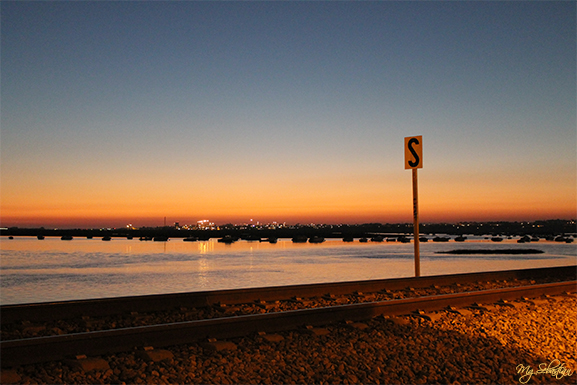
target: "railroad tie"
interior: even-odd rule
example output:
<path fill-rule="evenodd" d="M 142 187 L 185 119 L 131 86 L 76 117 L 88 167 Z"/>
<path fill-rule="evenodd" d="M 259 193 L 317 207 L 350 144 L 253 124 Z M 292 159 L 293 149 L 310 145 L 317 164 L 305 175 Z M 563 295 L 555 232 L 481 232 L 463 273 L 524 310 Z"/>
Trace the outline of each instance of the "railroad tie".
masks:
<path fill-rule="evenodd" d="M 410 324 L 410 321 L 407 319 L 403 317 L 395 316 L 391 316 L 393 317 L 388 317 L 388 320 L 392 322 L 394 324 L 398 326 L 405 326 Z"/>
<path fill-rule="evenodd" d="M 464 316 L 469 316 L 473 314 L 471 311 L 465 308 L 457 308 L 452 306 L 448 306 L 445 310 L 448 312 L 458 314 Z"/>
<path fill-rule="evenodd" d="M 85 355 L 78 355 L 73 358 L 65 360 L 65 363 L 75 369 L 79 369 L 86 373 L 95 370 L 106 370 L 110 369 L 109 364 L 106 360 L 96 357 L 88 357 Z"/>
<path fill-rule="evenodd" d="M 367 324 L 359 322 L 355 322 L 348 320 L 344 322 L 351 328 L 360 330 L 364 330 L 368 328 L 370 327 Z"/>
<path fill-rule="evenodd" d="M 157 350 L 152 347 L 145 347 L 141 350 L 137 350 L 136 355 L 142 359 L 146 361 L 161 362 L 161 361 L 170 360 L 174 358 L 173 353 L 167 350 L 159 349 Z"/>
<path fill-rule="evenodd" d="M 268 334 L 265 332 L 261 332 L 263 331 L 257 333 L 263 339 L 269 342 L 275 343 L 280 342 L 284 340 L 284 338 L 282 335 L 278 334 Z"/>
<path fill-rule="evenodd" d="M 215 351 L 232 350 L 236 350 L 237 348 L 236 344 L 232 342 L 228 341 L 219 341 L 213 338 L 208 338 L 210 339 L 206 342 L 200 344 L 203 349 L 210 351 Z"/>
<path fill-rule="evenodd" d="M 316 328 L 311 325 L 307 325 L 305 328 L 305 332 L 308 334 L 316 336 L 322 336 L 330 334 L 330 332 L 328 329 L 324 328 Z"/>
<path fill-rule="evenodd" d="M 510 302 L 502 299 L 498 301 L 495 304 L 499 306 L 506 307 L 516 308 L 520 308 L 522 305 L 518 303 Z"/>
<path fill-rule="evenodd" d="M 422 310 L 417 310 L 412 313 L 409 315 L 419 317 L 429 321 L 434 322 L 441 318 L 443 314 L 439 313 L 427 313 Z"/>
<path fill-rule="evenodd" d="M 547 299 L 542 298 L 539 298 L 535 299 L 527 299 L 526 302 L 534 306 L 539 306 L 547 304 L 549 304 L 549 300 Z"/>
<path fill-rule="evenodd" d="M 470 309 L 484 311 L 491 311 L 495 310 L 495 307 L 490 305 L 483 305 L 478 303 L 474 303 L 467 307 Z"/>

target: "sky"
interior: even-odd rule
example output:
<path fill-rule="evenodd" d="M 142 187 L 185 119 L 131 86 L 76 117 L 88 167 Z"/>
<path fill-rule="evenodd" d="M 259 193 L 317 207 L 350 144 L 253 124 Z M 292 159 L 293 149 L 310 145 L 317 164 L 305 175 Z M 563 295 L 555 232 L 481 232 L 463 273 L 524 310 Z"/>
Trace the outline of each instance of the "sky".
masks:
<path fill-rule="evenodd" d="M 0 208 L 1 226 L 118 227 L 127 225 L 156 226 L 209 219 L 217 223 L 269 222 L 306 223 L 412 223 L 412 171 L 404 169 L 404 137 L 423 135 L 423 167 L 418 172 L 420 222 L 515 221 L 577 217 L 576 3 L 572 1 L 368 2 L 339 2 L 47 1 L 1 1 Z"/>

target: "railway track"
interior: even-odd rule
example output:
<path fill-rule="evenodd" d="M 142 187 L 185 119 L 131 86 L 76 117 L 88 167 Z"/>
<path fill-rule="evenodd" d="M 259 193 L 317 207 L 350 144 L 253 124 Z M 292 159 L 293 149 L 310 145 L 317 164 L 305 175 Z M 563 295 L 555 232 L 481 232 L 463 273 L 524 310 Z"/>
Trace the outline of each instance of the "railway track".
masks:
<path fill-rule="evenodd" d="M 59 360 L 76 355 L 94 356 L 132 350 L 149 346 L 160 347 L 205 341 L 209 338 L 218 339 L 225 339 L 245 336 L 254 333 L 272 333 L 301 328 L 305 325 L 316 327 L 346 320 L 355 321 L 369 319 L 378 315 L 389 316 L 408 314 L 418 314 L 431 317 L 431 312 L 452 311 L 456 308 L 474 305 L 479 309 L 484 309 L 478 304 L 492 304 L 501 301 L 508 301 L 567 293 L 574 293 L 577 289 L 577 282 L 575 278 L 575 267 L 560 269 L 535 269 L 528 275 L 527 270 L 438 277 L 423 277 L 419 284 L 428 285 L 443 282 L 478 280 L 506 276 L 513 280 L 519 277 L 536 277 L 545 272 L 570 276 L 568 281 L 498 289 L 473 291 L 452 294 L 432 295 L 410 298 L 367 302 L 257 314 L 226 317 L 125 328 L 32 338 L 2 341 L 0 347 L 2 358 L 2 367 L 11 367 L 39 362 Z M 328 285 L 315 285 L 307 291 L 307 296 L 318 292 L 327 293 L 327 288 L 337 289 Z M 343 290 L 362 287 L 367 287 L 360 283 L 343 283 L 339 287 Z M 285 290 L 283 295 L 291 295 L 306 288 L 303 286 Z M 391 285 L 408 285 L 405 280 L 386 280 Z M 384 282 L 367 281 L 364 285 L 375 285 L 382 291 Z M 231 291 L 226 293 L 229 300 L 247 295 L 238 293 L 236 298 Z M 408 282 L 418 287 L 419 279 L 413 279 Z M 254 288 L 255 294 L 262 298 L 263 292 Z M 499 302 L 502 306 L 516 306 L 509 302 Z M 272 288 L 276 291 L 282 288 Z"/>

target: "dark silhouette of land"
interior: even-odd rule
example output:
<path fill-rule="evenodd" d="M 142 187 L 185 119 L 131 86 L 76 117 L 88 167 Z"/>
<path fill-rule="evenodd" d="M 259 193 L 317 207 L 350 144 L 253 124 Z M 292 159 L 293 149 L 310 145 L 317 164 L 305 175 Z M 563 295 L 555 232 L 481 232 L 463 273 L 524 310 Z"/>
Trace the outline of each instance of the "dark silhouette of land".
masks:
<path fill-rule="evenodd" d="M 299 236 L 329 238 L 357 238 L 370 237 L 376 235 L 388 236 L 413 235 L 413 223 L 391 224 L 367 223 L 351 225 L 347 224 L 295 225 L 272 229 L 268 228 L 264 225 L 224 225 L 215 230 L 194 230 L 178 228 L 174 226 L 150 227 L 143 227 L 136 229 L 121 228 L 107 229 L 62 229 L 28 228 L 11 227 L 6 229 L 0 229 L 0 236 L 62 236 L 95 237 L 170 238 L 196 238 L 201 239 L 220 238 L 226 235 L 248 240 L 256 240 L 270 238 L 292 238 Z M 531 222 L 470 222 L 453 224 L 443 223 L 420 225 L 420 232 L 421 236 L 440 234 L 445 234 L 459 236 L 465 235 L 488 236 L 535 236 L 543 238 L 577 233 L 576 220 L 560 220 L 556 219 Z"/>

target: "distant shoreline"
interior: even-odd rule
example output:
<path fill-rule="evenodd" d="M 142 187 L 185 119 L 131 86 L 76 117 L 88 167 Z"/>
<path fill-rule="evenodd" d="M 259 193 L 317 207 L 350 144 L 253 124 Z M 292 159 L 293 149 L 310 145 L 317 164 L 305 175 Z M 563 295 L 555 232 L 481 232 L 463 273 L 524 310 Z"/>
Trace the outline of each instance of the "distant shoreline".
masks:
<path fill-rule="evenodd" d="M 36 227 L 38 228 L 0 227 L 0 236 L 41 236 L 48 237 L 52 236 L 134 238 L 152 238 L 156 237 L 181 239 L 188 238 L 194 238 L 203 239 L 229 237 L 251 240 L 271 238 L 318 237 L 330 239 L 345 238 L 370 238 L 374 237 L 385 238 L 413 237 L 413 223 L 390 224 L 371 223 L 353 225 L 345 224 L 276 225 L 277 227 L 265 224 L 253 225 L 236 225 L 228 224 L 209 229 L 203 229 L 173 226 L 128 228 L 96 228 L 88 229 L 84 228 L 68 229 Z M 530 222 L 466 222 L 449 224 L 445 223 L 430 224 L 426 223 L 420 225 L 420 237 L 434 238 L 438 234 L 460 237 L 464 240 L 469 236 L 480 236 L 490 239 L 494 238 L 509 239 L 526 236 L 552 240 L 559 236 L 577 238 L 577 228 L 575 220 L 556 219 Z"/>

